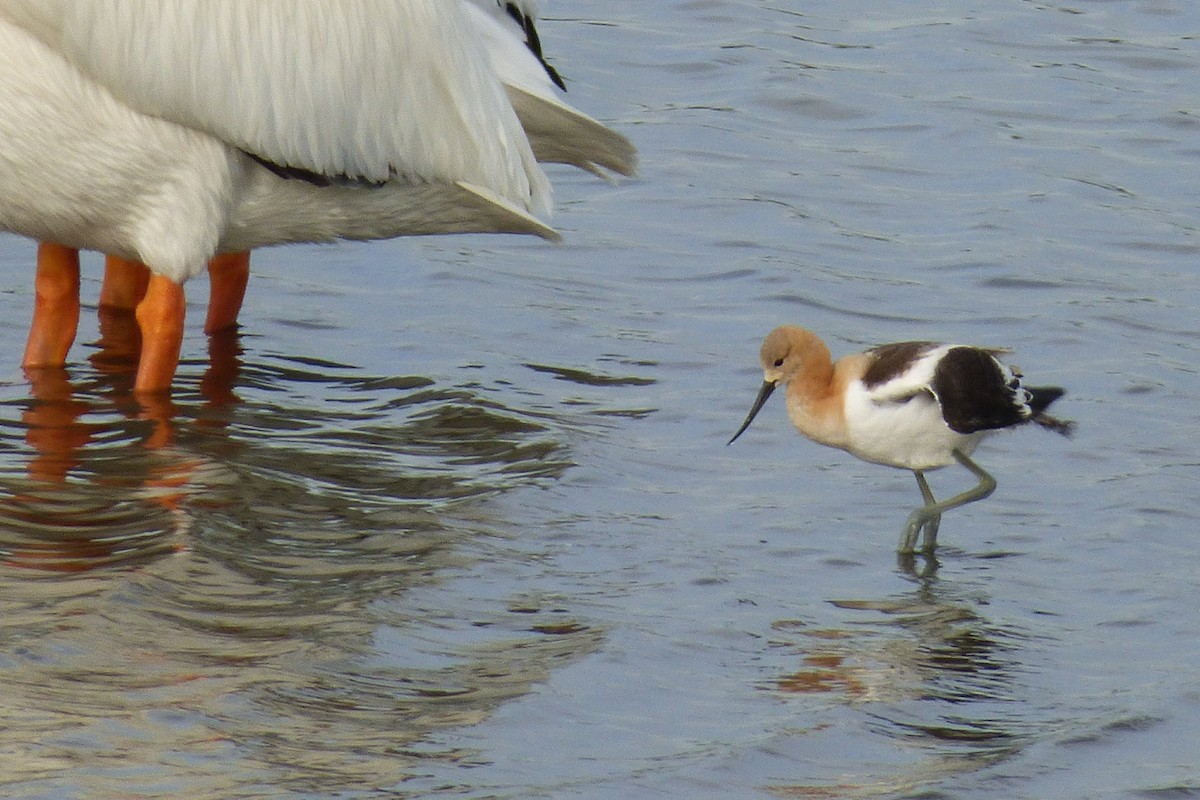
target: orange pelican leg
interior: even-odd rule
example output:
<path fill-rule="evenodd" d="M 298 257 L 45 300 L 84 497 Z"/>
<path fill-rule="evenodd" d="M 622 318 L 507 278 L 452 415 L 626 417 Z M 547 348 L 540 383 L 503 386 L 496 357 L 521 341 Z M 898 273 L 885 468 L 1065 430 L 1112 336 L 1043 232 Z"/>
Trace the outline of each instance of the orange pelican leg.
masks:
<path fill-rule="evenodd" d="M 49 242 L 39 243 L 35 287 L 35 307 L 23 363 L 24 367 L 62 366 L 76 334 L 79 316 L 79 298 L 80 272 L 78 250 Z"/>
<path fill-rule="evenodd" d="M 134 388 L 137 393 L 157 393 L 169 391 L 178 363 L 183 336 L 186 302 L 182 285 L 160 275 L 152 274 L 149 279 L 145 296 L 136 308 L 136 316 L 142 335 L 142 349 Z"/>
<path fill-rule="evenodd" d="M 141 334 L 136 324 L 135 309 L 145 295 L 150 273 L 148 268 L 138 261 L 107 255 L 105 263 L 104 277 L 99 298 L 98 318 L 100 335 L 98 343 L 101 349 L 88 359 L 98 368 L 104 371 L 125 371 L 128 365 L 137 363 L 141 347 Z"/>
<path fill-rule="evenodd" d="M 208 335 L 234 327 L 243 301 L 249 277 L 250 251 L 243 251 L 235 253 L 221 254 L 213 258 L 209 263 L 210 283 L 210 298 L 204 330 Z"/>
<path fill-rule="evenodd" d="M 134 311 L 145 295 L 149 279 L 149 269 L 139 261 L 108 255 L 105 262 L 105 273 L 99 299 L 99 307 L 113 310 Z"/>

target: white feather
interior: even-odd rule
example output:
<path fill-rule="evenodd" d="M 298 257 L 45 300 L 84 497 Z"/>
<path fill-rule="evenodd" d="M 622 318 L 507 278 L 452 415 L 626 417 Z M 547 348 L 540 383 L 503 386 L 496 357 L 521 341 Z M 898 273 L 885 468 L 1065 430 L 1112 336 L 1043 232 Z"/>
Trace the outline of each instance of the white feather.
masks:
<path fill-rule="evenodd" d="M 954 431 L 945 422 L 940 404 L 933 393 L 932 384 L 938 363 L 953 346 L 943 345 L 929 350 L 899 374 L 884 383 L 868 388 L 858 379 L 847 385 L 844 409 L 847 432 L 847 449 L 856 456 L 870 462 L 917 470 L 925 470 L 954 464 L 951 454 L 955 449 L 969 456 L 983 437 L 983 433 L 961 434 Z"/>
<path fill-rule="evenodd" d="M 476 29 L 484 41 L 493 67 L 504 85 L 538 160 L 545 162 L 567 163 L 605 178 L 604 168 L 623 175 L 633 175 L 636 169 L 636 151 L 628 139 L 563 102 L 561 92 L 550 78 L 544 66 L 531 52 L 524 39 L 524 32 L 496 0 L 475 0 L 468 8 Z M 517 4 L 527 16 L 533 13 L 533 3 Z"/>
<path fill-rule="evenodd" d="M 466 7 L 475 27 L 484 41 L 493 67 L 505 84 L 518 87 L 530 92 L 555 98 L 559 91 L 550 78 L 545 68 L 525 43 L 525 34 L 515 19 L 506 12 L 496 0 L 474 0 Z"/>
<path fill-rule="evenodd" d="M 523 32 L 487 0 L 253 0 L 0 0 L 0 229 L 73 247 L 98 250 L 142 261 L 157 273 L 180 282 L 202 271 L 212 254 L 288 242 L 442 233 L 511 232 L 557 236 L 530 214 L 547 210 L 549 188 L 512 104 L 497 65 L 533 80 L 541 65 L 525 45 Z M 328 187 L 282 178 L 247 155 L 245 151 L 278 164 L 376 181 L 378 186 L 335 181 Z M 593 166 L 607 158 L 600 146 L 577 160 Z M 543 71 L 537 91 L 560 103 Z"/>
<path fill-rule="evenodd" d="M 943 419 L 941 407 L 931 393 L 910 394 L 907 402 L 881 402 L 877 390 L 869 390 L 859 381 L 853 381 L 847 386 L 844 409 L 847 438 L 845 448 L 854 455 L 869 462 L 916 470 L 927 470 L 954 464 L 952 453 L 955 449 L 969 456 L 983 437 L 983 433 L 961 434 L 952 430 Z"/>
<path fill-rule="evenodd" d="M 478 7 L 453 0 L 253 0 L 0 0 L 0 16 L 30 31 L 132 109 L 202 131 L 277 164 L 380 182 L 396 177 L 415 182 L 467 182 L 488 187 L 511 202 L 540 214 L 549 208 L 548 186 L 469 14 Z"/>
<path fill-rule="evenodd" d="M 932 383 L 938 363 L 952 347 L 946 344 L 929 350 L 913 362 L 901 372 L 884 383 L 873 386 L 868 393 L 869 398 L 876 404 L 884 404 L 902 401 L 917 393 L 932 391 Z"/>

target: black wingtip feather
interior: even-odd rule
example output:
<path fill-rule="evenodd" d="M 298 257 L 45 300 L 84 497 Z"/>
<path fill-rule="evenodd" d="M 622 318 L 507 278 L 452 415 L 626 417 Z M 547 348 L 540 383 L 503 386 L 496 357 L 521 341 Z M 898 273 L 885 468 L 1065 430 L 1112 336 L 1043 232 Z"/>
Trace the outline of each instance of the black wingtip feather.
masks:
<path fill-rule="evenodd" d="M 1065 390 L 1059 387 L 1025 387 L 1030 396 L 1029 404 L 1034 416 L 1040 415 L 1046 408 L 1065 394 Z"/>
<path fill-rule="evenodd" d="M 1032 419 L 1033 422 L 1041 427 L 1059 434 L 1067 438 L 1071 437 L 1075 431 L 1076 423 L 1070 420 L 1066 420 L 1042 414 L 1037 416 Z"/>
<path fill-rule="evenodd" d="M 516 4 L 509 2 L 505 7 L 506 12 L 521 26 L 525 34 L 527 46 L 541 64 L 551 81 L 560 89 L 565 92 L 567 87 L 560 74 L 545 58 L 539 36 L 533 18 L 524 14 Z"/>
<path fill-rule="evenodd" d="M 1073 436 L 1075 424 L 1072 420 L 1066 420 L 1051 416 L 1044 413 L 1046 408 L 1065 394 L 1065 390 L 1059 387 L 1025 387 L 1030 396 L 1029 403 L 1030 408 L 1033 413 L 1032 421 L 1039 426 L 1057 433 L 1065 437 Z"/>

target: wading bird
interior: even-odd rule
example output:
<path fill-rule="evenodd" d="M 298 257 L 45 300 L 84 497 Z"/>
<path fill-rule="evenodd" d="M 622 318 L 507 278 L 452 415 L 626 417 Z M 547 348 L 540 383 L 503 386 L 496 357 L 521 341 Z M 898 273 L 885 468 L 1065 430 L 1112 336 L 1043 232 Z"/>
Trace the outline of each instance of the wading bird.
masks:
<path fill-rule="evenodd" d="M 997 485 L 993 477 L 969 457 L 989 431 L 1031 422 L 1068 436 L 1074 424 L 1044 414 L 1047 407 L 1065 392 L 1059 387 L 1023 387 L 1019 372 L 997 360 L 997 350 L 968 346 L 918 342 L 889 343 L 833 362 L 827 345 L 811 331 L 795 326 L 780 326 L 767 335 L 759 352 L 765 380 L 752 408 L 730 444 L 746 430 L 776 387 L 785 386 L 787 411 L 794 426 L 814 442 L 842 449 L 866 461 L 913 471 L 925 504 L 910 515 L 897 548 L 901 554 L 913 554 L 919 533 L 924 530 L 922 550 L 933 551 L 942 512 L 989 496 Z M 974 487 L 944 501 L 935 500 L 924 473 L 957 462 L 973 473 L 980 482 Z"/>
<path fill-rule="evenodd" d="M 235 323 L 253 248 L 285 243 L 470 232 L 505 232 L 557 237 L 538 217 L 550 210 L 549 184 L 537 161 L 570 163 L 592 172 L 633 173 L 636 153 L 628 140 L 561 101 L 558 74 L 544 61 L 529 0 L 0 0 L 0 228 L 40 240 L 35 312 L 24 360 L 25 367 L 62 366 L 75 336 L 79 313 L 79 248 L 110 255 L 101 305 L 134 308 L 143 339 L 134 388 L 144 394 L 168 391 L 179 361 L 185 307 L 183 283 L 208 268 L 213 280 L 207 332 Z"/>

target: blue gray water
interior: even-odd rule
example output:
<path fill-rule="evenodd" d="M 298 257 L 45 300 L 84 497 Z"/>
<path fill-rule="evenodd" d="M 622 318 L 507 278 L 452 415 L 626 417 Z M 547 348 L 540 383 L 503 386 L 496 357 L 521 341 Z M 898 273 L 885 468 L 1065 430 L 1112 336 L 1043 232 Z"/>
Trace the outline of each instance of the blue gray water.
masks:
<path fill-rule="evenodd" d="M 1200 201 L 1200 5 L 1168 0 L 1057 3 L 665 2 L 547 0 L 543 39 L 578 105 L 630 135 L 642 151 L 641 177 L 613 185 L 554 169 L 561 245 L 511 238 L 464 237 L 260 251 L 238 339 L 208 346 L 199 329 L 204 285 L 198 282 L 174 407 L 151 415 L 128 401 L 129 372 L 98 361 L 94 314 L 86 310 L 70 368 L 30 386 L 17 366 L 31 304 L 32 244 L 2 238 L 0 416 L 0 792 L 12 798 L 493 798 L 1174 798 L 1200 795 L 1200 619 L 1198 597 Z M 994 497 L 945 516 L 937 562 L 898 563 L 894 550 L 904 517 L 919 499 L 911 477 L 803 441 L 775 400 L 734 447 L 724 446 L 755 396 L 759 339 L 784 321 L 816 329 L 838 354 L 885 341 L 926 337 L 1008 347 L 1030 381 L 1067 387 L 1058 409 L 1080 426 L 1070 441 L 1030 428 L 990 439 L 977 456 L 1000 480 Z M 932 476 L 939 494 L 959 489 L 970 477 L 950 470 Z M 95 303 L 99 263 L 91 260 L 83 291 Z"/>

